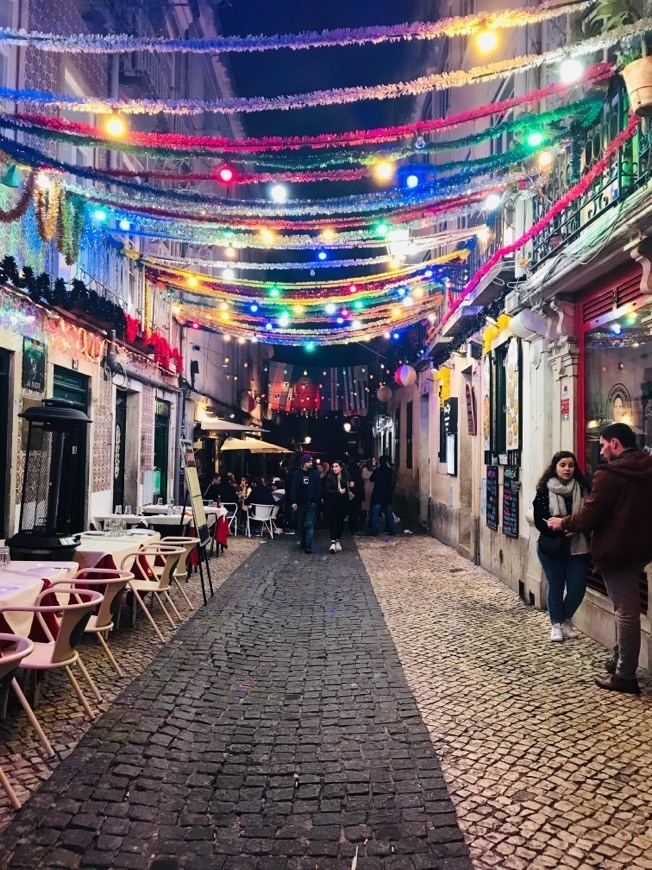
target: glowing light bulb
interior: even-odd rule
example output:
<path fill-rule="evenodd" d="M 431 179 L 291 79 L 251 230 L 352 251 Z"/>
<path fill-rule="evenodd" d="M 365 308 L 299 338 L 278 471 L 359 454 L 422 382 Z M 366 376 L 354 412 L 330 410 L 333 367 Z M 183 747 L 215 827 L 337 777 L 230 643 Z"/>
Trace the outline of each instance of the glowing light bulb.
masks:
<path fill-rule="evenodd" d="M 105 133 L 113 138 L 121 138 L 127 133 L 127 125 L 125 119 L 118 115 L 111 115 L 106 120 L 104 124 Z"/>
<path fill-rule="evenodd" d="M 355 294 L 357 291 L 357 286 L 354 284 L 353 284 L 349 286 L 349 291 L 351 294 Z"/>
<path fill-rule="evenodd" d="M 281 327 L 287 327 L 289 323 L 290 318 L 289 317 L 289 312 L 283 311 L 278 318 L 278 322 Z"/>
<path fill-rule="evenodd" d="M 314 350 L 315 346 L 314 342 L 308 342 L 305 346 L 306 351 L 311 352 Z"/>
<path fill-rule="evenodd" d="M 297 304 L 293 306 L 293 312 L 298 315 L 302 314 L 306 311 L 304 306 L 300 304 Z"/>
<path fill-rule="evenodd" d="M 552 166 L 553 160 L 553 155 L 550 150 L 546 150 L 541 152 L 538 156 L 538 164 L 541 169 L 546 169 Z"/>
<path fill-rule="evenodd" d="M 490 28 L 485 28 L 477 32 L 475 39 L 476 45 L 479 51 L 483 54 L 488 54 L 492 52 L 497 48 L 499 40 L 498 35 L 494 29 Z"/>
<path fill-rule="evenodd" d="M 579 60 L 575 58 L 567 58 L 560 64 L 559 71 L 560 81 L 565 84 L 571 84 L 580 80 L 584 73 L 584 64 Z"/>
<path fill-rule="evenodd" d="M 270 189 L 269 193 L 272 200 L 277 203 L 281 204 L 287 202 L 288 198 L 288 191 L 285 185 L 279 184 L 274 184 Z"/>
<path fill-rule="evenodd" d="M 331 228 L 326 228 L 322 231 L 321 236 L 324 241 L 333 241 L 336 235 L 335 231 Z"/>
<path fill-rule="evenodd" d="M 225 280 L 230 281 L 234 279 L 235 275 L 234 270 L 230 268 L 227 268 L 222 271 L 222 278 Z"/>
<path fill-rule="evenodd" d="M 360 310 L 363 308 L 363 304 L 361 300 L 356 300 L 353 305 L 354 310 Z"/>
<path fill-rule="evenodd" d="M 280 289 L 277 287 L 272 287 L 269 291 L 269 296 L 273 298 L 277 298 L 281 296 Z"/>
<path fill-rule="evenodd" d="M 219 169 L 218 173 L 218 177 L 221 182 L 225 184 L 231 183 L 234 179 L 234 171 L 229 165 L 224 165 Z"/>
<path fill-rule="evenodd" d="M 502 197 L 497 193 L 491 193 L 485 198 L 483 206 L 485 211 L 491 211 L 495 210 L 501 206 L 502 202 Z"/>
<path fill-rule="evenodd" d="M 362 322 L 359 320 L 354 320 L 351 325 L 353 329 L 361 329 L 362 327 Z"/>
<path fill-rule="evenodd" d="M 187 285 L 192 288 L 193 288 L 197 287 L 199 282 L 197 278 L 193 276 L 189 276 L 187 279 Z"/>
<path fill-rule="evenodd" d="M 262 229 L 260 233 L 261 240 L 264 244 L 269 245 L 273 244 L 275 237 L 274 233 L 268 229 Z"/>
<path fill-rule="evenodd" d="M 401 309 L 397 307 L 393 307 L 391 312 L 394 317 L 399 317 L 401 313 Z"/>
<path fill-rule="evenodd" d="M 250 310 L 253 314 L 254 313 L 258 312 L 259 308 L 259 306 L 255 303 L 250 306 Z"/>
<path fill-rule="evenodd" d="M 533 131 L 527 135 L 527 144 L 531 147 L 537 147 L 542 144 L 543 140 L 543 134 L 539 131 Z"/>
<path fill-rule="evenodd" d="M 406 178 L 405 184 L 407 188 L 412 189 L 416 188 L 419 184 L 419 179 L 418 175 L 414 174 L 409 174 Z"/>
<path fill-rule="evenodd" d="M 374 178 L 380 182 L 385 182 L 389 181 L 393 178 L 395 171 L 395 165 L 390 161 L 381 161 L 375 165 L 373 170 Z"/>
<path fill-rule="evenodd" d="M 391 339 L 391 334 L 388 332 L 384 332 L 383 334 L 383 338 L 384 338 L 387 340 Z"/>
<path fill-rule="evenodd" d="M 52 184 L 52 180 L 48 173 L 41 171 L 37 174 L 36 181 L 36 185 L 40 190 L 46 191 L 50 189 Z"/>
<path fill-rule="evenodd" d="M 123 231 L 129 231 L 131 227 L 130 223 L 129 221 L 125 219 L 121 219 L 119 222 L 119 229 Z"/>
<path fill-rule="evenodd" d="M 336 310 L 336 306 L 332 303 L 328 303 L 325 307 L 325 309 L 326 313 L 330 315 L 334 314 Z"/>
<path fill-rule="evenodd" d="M 415 148 L 418 150 L 422 150 L 426 147 L 426 142 L 424 136 L 421 134 L 419 134 L 416 139 L 415 142 Z"/>
<path fill-rule="evenodd" d="M 489 241 L 491 236 L 491 232 L 489 227 L 485 225 L 481 226 L 476 233 L 476 237 L 481 244 L 486 245 Z"/>
<path fill-rule="evenodd" d="M 383 238 L 388 234 L 389 228 L 387 224 L 382 221 L 375 226 L 374 231 L 378 237 Z"/>
<path fill-rule="evenodd" d="M 318 252 L 317 257 L 320 261 L 324 261 L 326 260 L 328 256 L 326 252 L 322 250 Z"/>
<path fill-rule="evenodd" d="M 403 302 L 404 307 L 408 307 L 412 306 L 414 301 L 412 297 L 408 295 L 404 297 Z"/>
<path fill-rule="evenodd" d="M 220 308 L 223 312 L 224 311 L 228 310 L 228 306 L 229 307 L 227 302 L 223 302 L 220 304 Z"/>
<path fill-rule="evenodd" d="M 225 249 L 225 256 L 230 259 L 234 259 L 237 255 L 237 252 L 235 248 L 231 245 Z"/>
<path fill-rule="evenodd" d="M 344 318 L 342 317 L 338 317 L 336 321 L 336 322 L 338 325 L 342 325 L 344 322 Z"/>
<path fill-rule="evenodd" d="M 97 209 L 93 211 L 93 218 L 96 222 L 101 223 L 105 222 L 107 219 L 107 214 L 105 210 L 101 209 Z"/>

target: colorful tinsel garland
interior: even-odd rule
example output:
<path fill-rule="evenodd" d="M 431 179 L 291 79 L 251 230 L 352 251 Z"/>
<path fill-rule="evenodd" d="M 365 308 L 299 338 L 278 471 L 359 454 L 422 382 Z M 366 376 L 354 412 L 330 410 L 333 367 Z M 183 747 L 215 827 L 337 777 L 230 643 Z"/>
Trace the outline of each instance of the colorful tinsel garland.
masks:
<path fill-rule="evenodd" d="M 586 56 L 641 37 L 652 30 L 652 18 L 643 18 L 633 24 L 620 27 L 583 41 L 537 54 L 524 55 L 468 69 L 425 75 L 409 81 L 386 84 L 327 89 L 303 93 L 273 97 L 230 97 L 213 100 L 181 99 L 161 100 L 144 99 L 132 100 L 63 94 L 27 89 L 0 88 L 0 98 L 20 103 L 55 106 L 72 110 L 102 114 L 120 112 L 127 114 L 170 114 L 191 115 L 204 113 L 233 114 L 280 110 L 289 110 L 373 100 L 394 99 L 403 96 L 414 96 L 435 91 L 461 87 L 480 82 L 484 83 L 559 62 L 567 58 Z"/>
<path fill-rule="evenodd" d="M 534 9 L 513 9 L 441 19 L 435 22 L 414 22 L 391 25 L 306 32 L 284 35 L 226 36 L 210 39 L 174 39 L 154 37 L 131 36 L 123 34 L 83 34 L 67 36 L 8 28 L 0 28 L 0 44 L 24 45 L 38 50 L 71 54 L 109 54 L 133 52 L 169 53 L 176 52 L 194 53 L 255 52 L 283 49 L 299 50 L 324 47 L 375 44 L 405 40 L 430 40 L 438 38 L 470 35 L 482 28 L 503 29 L 520 27 L 580 12 L 592 5 L 592 0 L 564 3 L 544 2 Z"/>

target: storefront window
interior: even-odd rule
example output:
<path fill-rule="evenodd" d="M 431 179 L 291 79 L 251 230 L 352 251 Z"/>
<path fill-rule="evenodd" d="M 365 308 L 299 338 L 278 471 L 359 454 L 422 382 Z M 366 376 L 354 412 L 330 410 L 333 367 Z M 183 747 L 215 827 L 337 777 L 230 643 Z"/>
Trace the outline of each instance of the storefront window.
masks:
<path fill-rule="evenodd" d="M 587 472 L 593 473 L 599 462 L 599 439 L 601 430 L 610 423 L 621 422 L 630 426 L 635 432 L 639 446 L 652 450 L 652 337 L 648 320 L 652 315 L 641 310 L 590 330 L 585 335 L 585 394 L 586 446 L 585 460 Z"/>

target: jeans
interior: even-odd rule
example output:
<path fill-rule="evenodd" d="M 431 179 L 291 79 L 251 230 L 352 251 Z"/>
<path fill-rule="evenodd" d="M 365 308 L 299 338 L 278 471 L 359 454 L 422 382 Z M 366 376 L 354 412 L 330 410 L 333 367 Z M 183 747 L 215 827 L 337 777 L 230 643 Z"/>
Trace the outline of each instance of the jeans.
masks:
<path fill-rule="evenodd" d="M 296 514 L 297 530 L 301 537 L 301 543 L 304 548 L 312 548 L 317 507 L 315 503 L 297 506 Z"/>
<path fill-rule="evenodd" d="M 642 568 L 618 570 L 605 570 L 601 572 L 607 589 L 608 595 L 614 606 L 616 630 L 616 646 L 614 650 L 617 660 L 616 674 L 625 679 L 635 679 L 641 644 L 641 606 L 639 586 Z"/>
<path fill-rule="evenodd" d="M 552 624 L 560 624 L 571 619 L 585 596 L 588 565 L 588 555 L 570 555 L 570 541 L 565 541 L 563 549 L 559 555 L 555 557 L 546 556 L 537 545 L 537 553 L 545 574 L 548 584 L 547 606 L 550 619 Z"/>
<path fill-rule="evenodd" d="M 390 534 L 394 534 L 395 530 L 392 504 L 390 503 L 381 505 L 377 503 L 372 505 L 372 520 L 371 524 L 373 533 L 377 534 L 379 530 L 379 518 L 382 510 L 385 517 L 385 531 Z"/>

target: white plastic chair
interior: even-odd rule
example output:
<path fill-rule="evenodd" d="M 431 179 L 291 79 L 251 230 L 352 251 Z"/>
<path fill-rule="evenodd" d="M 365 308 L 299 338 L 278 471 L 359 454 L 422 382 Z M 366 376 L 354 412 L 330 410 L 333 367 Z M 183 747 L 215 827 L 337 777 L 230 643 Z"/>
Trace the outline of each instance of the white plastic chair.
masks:
<path fill-rule="evenodd" d="M 227 519 L 229 528 L 229 532 L 235 536 L 238 534 L 238 525 L 237 521 L 238 513 L 238 503 L 222 503 L 221 506 L 227 510 Z"/>
<path fill-rule="evenodd" d="M 271 505 L 250 504 L 247 513 L 246 536 L 251 538 L 251 522 L 257 522 L 261 524 L 261 536 L 266 528 L 269 533 L 273 540 L 274 532 L 273 521 L 275 506 Z"/>

